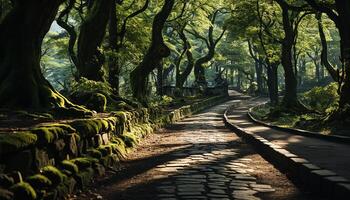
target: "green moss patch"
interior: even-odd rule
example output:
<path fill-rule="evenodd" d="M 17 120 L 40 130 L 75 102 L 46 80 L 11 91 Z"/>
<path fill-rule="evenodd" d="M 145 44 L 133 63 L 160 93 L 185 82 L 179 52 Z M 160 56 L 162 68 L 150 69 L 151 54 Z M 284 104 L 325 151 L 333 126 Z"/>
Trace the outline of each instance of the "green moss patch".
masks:
<path fill-rule="evenodd" d="M 37 135 L 38 137 L 38 141 L 40 145 L 45 145 L 53 143 L 55 141 L 60 138 L 64 137 L 64 136 L 75 132 L 75 129 L 74 129 L 70 126 L 66 124 L 51 124 L 49 125 L 41 126 L 33 128 L 31 131 L 33 133 Z"/>
<path fill-rule="evenodd" d="M 37 136 L 34 134 L 27 132 L 16 132 L 14 133 L 0 133 L 0 154 L 3 155 L 5 154 L 17 152 L 21 150 L 25 149 L 36 144 L 37 140 Z"/>
<path fill-rule="evenodd" d="M 62 182 L 65 177 L 65 176 L 60 170 L 53 166 L 47 166 L 41 169 L 41 173 L 45 176 L 51 181 L 53 185 L 57 186 L 58 184 L 62 183 Z"/>
<path fill-rule="evenodd" d="M 87 154 L 92 157 L 98 159 L 102 158 L 102 154 L 99 150 L 93 149 L 92 148 L 87 150 Z"/>
<path fill-rule="evenodd" d="M 112 118 L 109 118 L 105 119 L 96 119 L 80 120 L 76 120 L 70 123 L 70 125 L 76 129 L 79 134 L 79 135 L 87 137 L 92 137 L 103 132 L 107 132 L 111 131 L 115 129 L 115 120 L 112 119 Z"/>
<path fill-rule="evenodd" d="M 79 171 L 84 170 L 90 167 L 92 167 L 93 163 L 98 163 L 98 160 L 94 158 L 88 157 L 83 157 L 81 158 L 77 158 L 70 160 L 72 162 L 78 166 L 79 170 Z"/>
<path fill-rule="evenodd" d="M 52 184 L 52 183 L 46 176 L 39 174 L 35 175 L 34 175 L 27 178 L 26 181 L 37 190 L 46 189 L 44 188 L 49 188 Z"/>
<path fill-rule="evenodd" d="M 80 171 L 79 170 L 78 166 L 74 163 L 68 160 L 65 160 L 61 162 L 61 165 L 62 169 L 66 170 L 72 173 L 72 174 L 76 174 Z"/>

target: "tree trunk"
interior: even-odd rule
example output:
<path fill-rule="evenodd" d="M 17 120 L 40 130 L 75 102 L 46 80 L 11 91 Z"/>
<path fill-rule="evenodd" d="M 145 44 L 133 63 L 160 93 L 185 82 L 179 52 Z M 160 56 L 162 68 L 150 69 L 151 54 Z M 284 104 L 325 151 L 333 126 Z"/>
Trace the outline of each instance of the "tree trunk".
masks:
<path fill-rule="evenodd" d="M 119 54 L 118 39 L 118 25 L 116 9 L 116 0 L 111 0 L 111 6 L 110 13 L 108 30 L 109 34 L 109 46 L 113 54 L 109 56 L 108 63 L 108 67 L 109 71 L 108 81 L 112 88 L 115 95 L 119 96 L 120 86 L 120 82 L 119 78 L 120 74 L 120 68 L 119 57 L 118 52 Z"/>
<path fill-rule="evenodd" d="M 317 60 L 314 60 L 315 70 L 315 77 L 317 81 L 317 83 L 320 83 L 321 81 L 321 74 L 320 69 L 321 71 L 320 66 Z"/>
<path fill-rule="evenodd" d="M 159 96 L 163 96 L 163 82 L 164 84 L 163 80 L 164 82 L 163 75 L 163 64 L 161 63 L 157 68 L 157 93 Z"/>
<path fill-rule="evenodd" d="M 162 74 L 163 81 L 163 85 L 170 85 L 172 83 L 173 79 L 173 72 L 175 68 L 176 68 L 174 64 L 170 64 L 169 67 L 163 70 L 163 76 Z M 170 76 L 170 81 L 169 79 Z"/>
<path fill-rule="evenodd" d="M 78 64 L 77 66 L 80 77 L 84 77 L 90 80 L 99 81 L 104 81 L 104 73 L 102 68 L 105 61 L 105 57 L 99 49 L 104 38 L 110 14 L 111 4 L 111 0 L 105 0 L 101 1 L 93 1 L 93 5 L 89 10 L 87 16 L 80 29 L 80 33 L 78 41 Z"/>
<path fill-rule="evenodd" d="M 183 52 L 187 53 L 186 54 L 187 60 L 187 64 L 184 70 L 181 73 L 180 67 L 180 63 L 177 63 L 176 66 L 176 88 L 181 89 L 182 89 L 184 84 L 188 77 L 191 73 L 193 69 L 194 65 L 194 60 L 193 55 L 191 51 L 191 45 L 188 40 L 184 32 L 184 28 L 186 27 L 183 27 L 183 29 L 179 31 L 178 30 L 179 36 L 184 43 L 184 47 Z"/>
<path fill-rule="evenodd" d="M 277 105 L 279 101 L 278 96 L 278 65 L 280 64 L 272 64 L 267 68 L 268 78 L 268 87 L 270 100 L 272 105 Z"/>
<path fill-rule="evenodd" d="M 340 0 L 336 0 L 337 11 L 339 16 L 339 20 L 338 27 L 341 40 L 341 58 L 343 65 L 343 71 L 341 79 L 340 93 L 340 97 L 339 108 L 342 109 L 349 109 L 350 103 L 350 20 L 349 22 L 350 16 L 350 1 Z"/>
<path fill-rule="evenodd" d="M 147 93 L 147 78 L 150 73 L 159 65 L 162 59 L 170 55 L 170 50 L 164 42 L 162 31 L 166 21 L 170 14 L 173 8 L 174 4 L 174 0 L 165 0 L 164 5 L 159 13 L 155 17 L 153 22 L 152 31 L 152 39 L 151 44 L 147 52 L 139 66 L 138 66 L 132 71 L 130 75 L 131 83 L 131 87 L 133 92 L 133 96 L 143 103 L 146 103 Z"/>
<path fill-rule="evenodd" d="M 209 49 L 209 53 L 205 56 L 200 58 L 195 62 L 194 66 L 194 70 L 195 80 L 197 85 L 200 86 L 206 87 L 207 85 L 206 77 L 205 73 L 205 69 L 203 65 L 208 62 L 213 58 L 215 53 L 214 52 L 213 50 Z"/>
<path fill-rule="evenodd" d="M 255 66 L 256 78 L 258 88 L 258 92 L 259 94 L 263 94 L 263 68 L 262 61 L 261 59 L 257 59 L 255 62 Z"/>
<path fill-rule="evenodd" d="M 321 43 L 322 48 L 321 55 L 321 64 L 326 68 L 333 80 L 338 82 L 340 77 L 339 78 L 339 74 L 337 71 L 328 60 L 328 47 L 325 34 L 324 31 L 322 19 L 322 13 L 320 13 L 316 15 L 316 19 L 318 20 L 318 26 Z"/>
<path fill-rule="evenodd" d="M 0 52 L 0 108 L 9 109 L 19 109 L 41 111 L 57 108 L 70 107 L 76 107 L 64 97 L 53 89 L 53 88 L 43 76 L 40 69 L 41 47 L 44 37 L 48 31 L 57 13 L 59 7 L 63 0 L 27 0 L 25 1 L 17 1 L 15 6 L 11 12 L 6 16 L 0 25 L 0 41 L 1 45 Z"/>
<path fill-rule="evenodd" d="M 285 94 L 283 99 L 283 103 L 286 108 L 296 108 L 300 106 L 300 103 L 297 98 L 297 80 L 296 75 L 294 70 L 292 49 L 294 44 L 295 35 L 292 23 L 291 22 L 289 14 L 288 6 L 282 3 L 279 3 L 281 7 L 282 11 L 283 23 L 283 27 L 285 35 L 283 40 L 282 43 L 282 54 L 281 61 L 285 74 Z"/>
<path fill-rule="evenodd" d="M 238 91 L 242 91 L 241 88 L 242 83 L 241 78 L 241 74 L 240 70 L 238 70 L 237 77 L 237 89 Z"/>

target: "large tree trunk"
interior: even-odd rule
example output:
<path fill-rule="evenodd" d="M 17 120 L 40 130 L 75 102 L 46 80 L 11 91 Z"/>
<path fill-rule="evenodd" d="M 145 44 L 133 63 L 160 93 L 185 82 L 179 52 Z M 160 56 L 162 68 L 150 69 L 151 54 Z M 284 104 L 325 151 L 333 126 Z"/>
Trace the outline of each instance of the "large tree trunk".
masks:
<path fill-rule="evenodd" d="M 191 73 L 193 69 L 194 65 L 194 60 L 193 55 L 191 51 L 191 45 L 188 40 L 183 30 L 181 30 L 180 32 L 179 30 L 179 35 L 182 40 L 184 44 L 184 51 L 186 54 L 187 60 L 187 64 L 182 73 L 180 70 L 180 62 L 179 65 L 176 65 L 176 88 L 182 89 L 184 84 Z"/>
<path fill-rule="evenodd" d="M 93 5 L 89 10 L 87 16 L 80 29 L 80 33 L 78 41 L 78 64 L 77 66 L 80 77 L 84 77 L 91 80 L 100 81 L 104 81 L 104 73 L 102 68 L 105 61 L 104 55 L 100 52 L 99 48 L 102 42 L 105 35 L 111 8 L 111 0 L 102 0 L 100 1 L 93 1 Z"/>
<path fill-rule="evenodd" d="M 164 68 L 162 62 L 157 68 L 157 82 L 156 80 L 157 84 L 156 83 L 157 87 L 157 93 L 159 96 L 163 96 L 163 87 L 164 83 L 163 74 Z"/>
<path fill-rule="evenodd" d="M 320 13 L 316 15 L 316 19 L 318 20 L 318 26 L 321 43 L 322 47 L 321 56 L 321 63 L 327 70 L 334 81 L 338 82 L 340 77 L 339 78 L 339 73 L 332 65 L 329 61 L 328 58 L 328 47 L 325 34 L 324 31 L 322 19 L 322 13 Z"/>
<path fill-rule="evenodd" d="M 267 73 L 268 79 L 267 77 L 268 85 L 269 95 L 271 104 L 273 105 L 277 105 L 279 101 L 278 96 L 278 65 L 280 64 L 275 63 L 273 64 L 269 64 L 269 66 L 267 68 Z"/>
<path fill-rule="evenodd" d="M 205 69 L 203 65 L 208 62 L 214 57 L 215 53 L 215 49 L 210 48 L 208 52 L 208 54 L 203 57 L 199 58 L 195 63 L 194 66 L 194 72 L 196 84 L 199 86 L 203 86 L 206 87 L 207 85 L 206 77 L 205 73 Z"/>
<path fill-rule="evenodd" d="M 115 95 L 119 96 L 119 89 L 120 81 L 119 79 L 120 73 L 119 54 L 118 56 L 119 51 L 118 40 L 118 25 L 116 9 L 116 0 L 111 0 L 111 6 L 109 24 L 108 30 L 109 34 L 109 46 L 113 54 L 109 56 L 108 64 L 109 74 L 108 78 L 109 77 L 108 81 L 113 89 Z"/>
<path fill-rule="evenodd" d="M 0 108 L 11 109 L 19 109 L 40 111 L 57 108 L 70 107 L 75 107 L 69 101 L 60 94 L 54 90 L 47 80 L 43 76 L 40 69 L 41 49 L 42 42 L 44 37 L 48 31 L 57 13 L 59 6 L 64 0 L 27 0 L 25 1 L 16 1 L 15 7 L 6 17 L 0 25 L 0 42 L 1 46 L 0 51 Z"/>
<path fill-rule="evenodd" d="M 282 44 L 282 54 L 281 61 L 285 74 L 285 94 L 283 99 L 283 103 L 286 108 L 290 108 L 292 109 L 300 107 L 300 103 L 297 97 L 297 81 L 296 74 L 294 70 L 293 57 L 292 51 L 294 43 L 295 37 L 293 26 L 290 19 L 288 7 L 287 5 L 278 1 L 281 7 L 282 11 L 283 23 L 283 27 L 285 35 Z"/>
<path fill-rule="evenodd" d="M 133 92 L 133 96 L 142 102 L 146 102 L 147 92 L 147 78 L 150 73 L 158 66 L 159 66 L 162 59 L 170 55 L 170 50 L 164 42 L 163 36 L 162 32 L 167 19 L 172 11 L 174 4 L 174 0 L 165 0 L 164 5 L 159 13 L 155 17 L 153 22 L 152 31 L 152 39 L 151 44 L 147 52 L 139 66 L 138 66 L 132 71 L 130 75 L 131 83 L 131 87 Z"/>
<path fill-rule="evenodd" d="M 343 65 L 343 73 L 341 78 L 340 97 L 340 101 L 339 105 L 340 109 L 344 109 L 345 108 L 349 109 L 350 103 L 350 19 L 350 1 L 340 0 L 336 0 L 337 11 L 339 16 L 339 20 L 338 27 L 341 40 L 341 57 Z"/>

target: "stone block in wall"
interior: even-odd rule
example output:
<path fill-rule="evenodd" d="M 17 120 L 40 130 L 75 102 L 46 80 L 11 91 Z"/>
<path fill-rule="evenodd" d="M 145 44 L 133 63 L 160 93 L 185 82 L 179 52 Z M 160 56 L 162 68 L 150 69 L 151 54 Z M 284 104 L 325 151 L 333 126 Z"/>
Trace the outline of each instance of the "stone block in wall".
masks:
<path fill-rule="evenodd" d="M 84 190 L 90 185 L 92 181 L 94 176 L 94 172 L 93 168 L 86 168 L 86 169 L 79 172 L 76 176 L 77 185 L 80 189 Z"/>
<path fill-rule="evenodd" d="M 71 156 L 69 157 L 73 157 L 73 158 L 78 156 L 79 154 L 79 152 L 77 142 L 78 142 L 76 138 L 76 134 L 70 134 L 65 137 L 65 141 L 66 147 L 65 145 L 65 150 L 68 154 L 69 155 Z"/>
<path fill-rule="evenodd" d="M 95 135 L 93 138 L 93 147 L 96 148 L 102 145 L 103 143 L 102 136 L 100 135 Z"/>
<path fill-rule="evenodd" d="M 100 162 L 102 163 L 104 167 L 109 168 L 115 169 L 119 168 L 120 165 L 118 156 L 115 154 L 111 154 L 113 155 L 104 156 L 106 157 L 101 158 Z"/>
<path fill-rule="evenodd" d="M 104 133 L 103 135 L 102 133 L 101 139 L 102 137 L 102 142 L 105 146 L 106 145 L 110 143 L 110 134 L 108 133 Z"/>
<path fill-rule="evenodd" d="M 42 168 L 46 166 L 50 165 L 54 166 L 55 164 L 55 160 L 52 158 L 50 158 L 49 154 L 47 150 L 48 149 L 40 149 L 36 148 L 34 149 L 35 165 L 35 171 L 37 171 Z"/>
<path fill-rule="evenodd" d="M 98 163 L 94 163 L 93 166 L 93 170 L 94 168 L 95 174 L 98 174 L 96 175 L 101 176 L 105 175 L 105 167 L 102 165 Z"/>
<path fill-rule="evenodd" d="M 32 172 L 33 171 L 34 157 L 32 150 L 27 150 L 16 153 L 15 153 L 5 158 L 6 169 L 4 170 L 7 172 L 15 171 L 19 171 L 24 174 L 27 174 Z"/>

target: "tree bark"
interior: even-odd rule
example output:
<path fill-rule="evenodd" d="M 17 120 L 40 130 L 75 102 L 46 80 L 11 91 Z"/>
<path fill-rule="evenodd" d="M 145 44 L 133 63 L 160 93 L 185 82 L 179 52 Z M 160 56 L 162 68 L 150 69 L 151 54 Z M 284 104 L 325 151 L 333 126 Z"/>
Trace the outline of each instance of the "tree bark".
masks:
<path fill-rule="evenodd" d="M 25 1 L 16 1 L 15 7 L 12 10 L 4 19 L 0 25 L 0 43 L 2 46 L 0 49 L 0 109 L 23 110 L 44 112 L 51 110 L 66 108 L 81 108 L 71 103 L 67 99 L 57 92 L 43 76 L 40 69 L 41 49 L 42 42 L 54 19 L 63 0 L 29 0 Z"/>
<path fill-rule="evenodd" d="M 130 75 L 131 83 L 131 87 L 133 92 L 133 96 L 141 102 L 146 103 L 147 93 L 147 78 L 150 73 L 158 66 L 159 66 L 162 59 L 170 55 L 170 50 L 164 42 L 163 36 L 162 32 L 167 19 L 172 11 L 174 4 L 174 0 L 166 0 L 161 10 L 155 17 L 153 22 L 152 31 L 152 39 L 151 44 L 144 57 L 142 62 L 132 71 Z"/>
<path fill-rule="evenodd" d="M 104 81 L 104 73 L 102 68 L 105 61 L 105 57 L 99 49 L 105 35 L 111 8 L 111 0 L 103 0 L 99 1 L 94 1 L 92 6 L 89 10 L 87 16 L 85 20 L 81 26 L 80 31 L 78 42 L 78 63 L 77 67 L 80 77 L 84 77 L 90 80 L 99 81 Z"/>
<path fill-rule="evenodd" d="M 285 74 L 285 94 L 283 99 L 283 103 L 286 108 L 297 108 L 301 105 L 297 97 L 297 80 L 296 75 L 294 69 L 293 59 L 293 55 L 292 51 L 296 35 L 293 27 L 292 20 L 290 19 L 288 6 L 285 2 L 281 1 L 277 1 L 281 8 L 282 9 L 283 27 L 285 35 L 282 42 L 282 52 L 281 61 Z"/>
<path fill-rule="evenodd" d="M 112 51 L 112 55 L 109 56 L 108 65 L 109 72 L 108 81 L 113 89 L 114 94 L 118 96 L 119 96 L 119 88 L 120 82 L 119 78 L 120 74 L 119 55 L 116 55 L 119 53 L 118 40 L 118 25 L 116 9 L 116 0 L 111 0 L 111 6 L 108 31 L 109 33 L 108 43 L 109 41 L 109 47 Z"/>
<path fill-rule="evenodd" d="M 157 68 L 157 93 L 159 96 L 163 96 L 163 87 L 164 83 L 163 74 L 164 68 L 162 62 Z"/>
<path fill-rule="evenodd" d="M 194 60 L 193 55 L 191 51 L 191 45 L 186 36 L 184 32 L 184 28 L 186 27 L 183 27 L 183 29 L 179 31 L 178 32 L 180 37 L 184 44 L 184 48 L 183 51 L 186 55 L 187 59 L 187 64 L 182 73 L 180 70 L 180 63 L 177 64 L 179 65 L 176 65 L 176 88 L 181 89 L 182 89 L 184 84 L 188 77 L 191 73 L 194 67 Z"/>
<path fill-rule="evenodd" d="M 316 15 L 316 19 L 318 20 L 318 24 L 319 34 L 321 42 L 322 49 L 321 54 L 321 63 L 327 70 L 334 81 L 338 82 L 340 77 L 339 78 L 339 74 L 337 71 L 328 60 L 328 47 L 325 34 L 324 31 L 322 19 L 322 13 L 320 13 Z"/>
<path fill-rule="evenodd" d="M 267 72 L 268 80 L 267 78 L 269 94 L 270 101 L 272 105 L 276 105 L 279 103 L 278 94 L 278 69 L 279 63 L 271 63 L 273 64 L 268 64 L 267 68 Z"/>
<path fill-rule="evenodd" d="M 341 79 L 340 92 L 340 97 L 339 108 L 341 109 L 345 109 L 350 110 L 350 19 L 350 1 L 340 0 L 336 0 L 336 6 L 339 17 L 338 18 L 337 28 L 338 27 L 341 40 L 340 42 L 341 44 L 341 59 L 343 66 L 343 70 Z"/>
<path fill-rule="evenodd" d="M 194 65 L 194 69 L 195 81 L 197 85 L 197 86 L 201 86 L 205 88 L 207 87 L 207 83 L 206 78 L 204 64 L 207 63 L 213 59 L 215 55 L 215 51 L 216 47 L 219 42 L 223 37 L 226 31 L 226 28 L 224 28 L 219 37 L 215 40 L 214 37 L 214 25 L 216 21 L 216 18 L 220 10 L 216 10 L 212 15 L 210 20 L 211 20 L 212 25 L 210 25 L 208 32 L 208 38 L 205 38 L 195 31 L 190 33 L 196 37 L 203 40 L 206 44 L 208 48 L 208 53 L 202 57 L 201 57 L 195 61 Z"/>

